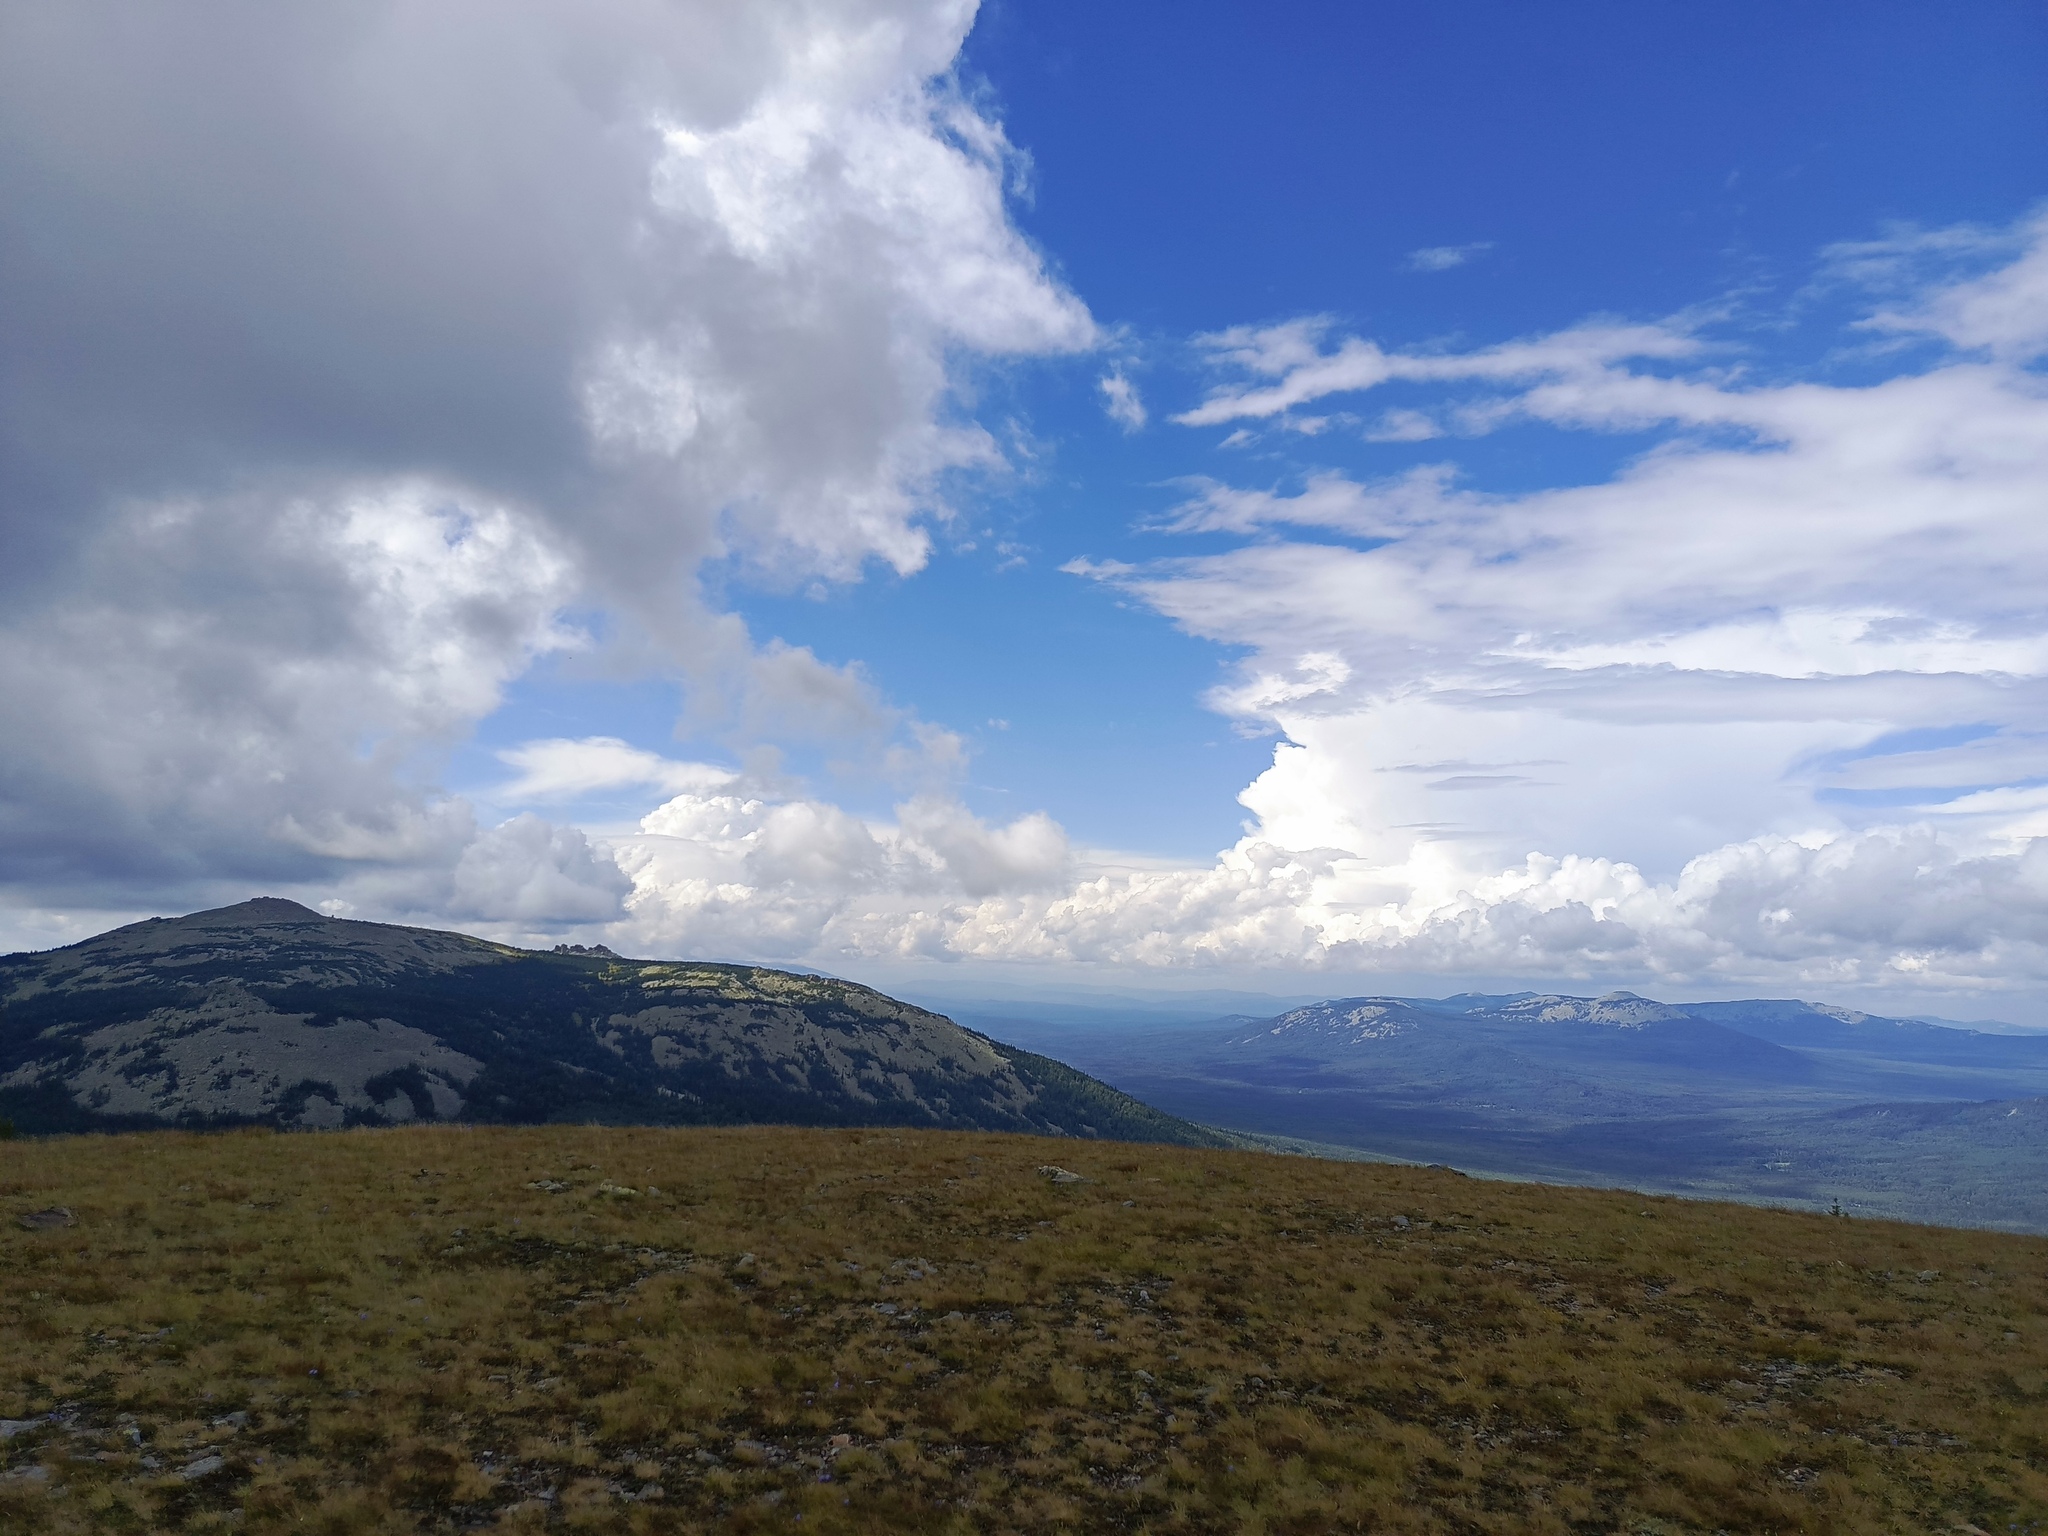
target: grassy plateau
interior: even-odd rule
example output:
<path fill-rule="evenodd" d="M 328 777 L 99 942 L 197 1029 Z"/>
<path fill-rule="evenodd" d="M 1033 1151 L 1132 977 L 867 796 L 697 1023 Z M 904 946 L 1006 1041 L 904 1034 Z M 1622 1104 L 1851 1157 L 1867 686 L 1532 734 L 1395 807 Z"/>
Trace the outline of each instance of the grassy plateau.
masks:
<path fill-rule="evenodd" d="M 1468 1179 L 1447 1171 L 1227 1151 L 933 1131 L 552 1127 L 58 1137 L 0 1145 L 0 1529 L 10 1533 L 523 1530 L 897 1532 L 2008 1532 L 2048 1520 L 2048 1239 Z"/>

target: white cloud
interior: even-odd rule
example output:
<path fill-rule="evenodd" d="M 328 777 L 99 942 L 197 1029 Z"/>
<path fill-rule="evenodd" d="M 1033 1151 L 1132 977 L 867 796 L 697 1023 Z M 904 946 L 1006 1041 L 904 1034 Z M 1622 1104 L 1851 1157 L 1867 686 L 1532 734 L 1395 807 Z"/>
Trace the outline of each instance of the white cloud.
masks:
<path fill-rule="evenodd" d="M 1181 424 L 1195 426 L 1280 416 L 1298 406 L 1335 394 L 1357 392 L 1395 381 L 1438 383 L 1471 381 L 1510 385 L 1550 379 L 1562 395 L 1612 379 L 1614 365 L 1633 360 L 1683 361 L 1700 353 L 1702 344 L 1682 326 L 1590 323 L 1570 330 L 1464 354 L 1391 353 L 1363 338 L 1347 337 L 1332 351 L 1321 350 L 1331 322 L 1313 317 L 1265 327 L 1238 327 L 1200 338 L 1215 365 L 1249 375 L 1252 381 L 1218 388 L 1200 405 L 1173 418 Z M 1655 396 L 1653 376 L 1627 375 L 1637 386 L 1629 401 L 1649 422 L 1669 416 L 1668 402 Z"/>
<path fill-rule="evenodd" d="M 947 76 L 974 11 L 966 0 L 704 0 L 658 5 L 325 3 L 139 12 L 110 0 L 0 13 L 0 283 L 14 319 L 0 336 L 0 513 L 8 549 L 0 678 L 0 851 L 19 903 L 176 901 L 295 881 L 342 889 L 366 911 L 437 899 L 477 833 L 469 808 L 436 790 L 439 762 L 538 655 L 587 643 L 557 617 L 572 605 L 626 657 L 687 679 L 705 725 L 736 744 L 851 733 L 861 759 L 946 757 L 855 670 L 750 636 L 695 585 L 703 560 L 727 555 L 780 582 L 855 578 L 869 561 L 916 570 L 955 477 L 1003 468 L 1004 452 L 967 410 L 977 360 L 1087 349 L 1095 325 L 1009 221 L 1003 190 L 1015 157 Z M 524 766 L 536 797 L 630 770 L 664 792 L 707 783 L 584 745 L 550 748 Z M 512 867 L 480 854 L 463 867 L 468 911 L 496 910 L 474 882 Z M 519 894 L 502 910 L 531 915 L 553 901 Z"/>
<path fill-rule="evenodd" d="M 1127 970 L 1196 968 L 1289 974 L 1394 972 L 1411 976 L 1634 980 L 1666 990 L 1783 987 L 1839 996 L 2037 986 L 2048 969 L 2048 863 L 2034 843 L 2022 851 L 1970 854 L 1924 827 L 1805 839 L 1768 835 L 1714 848 L 1662 883 L 1620 860 L 1536 854 L 1487 876 L 1463 876 L 1448 859 L 1387 870 L 1333 848 L 1294 850 L 1251 836 L 1205 868 L 1132 868 L 1085 861 L 1056 890 L 974 894 L 903 857 L 890 838 L 842 820 L 826 806 L 705 805 L 619 851 L 636 884 L 631 917 L 611 930 L 616 942 L 673 951 L 803 959 L 837 965 L 908 959 L 1056 964 Z"/>
<path fill-rule="evenodd" d="M 1896 294 L 1903 302 L 1862 322 L 1870 330 L 1936 335 L 1959 347 L 1982 350 L 2018 362 L 2040 357 L 2048 348 L 2048 209 L 2004 230 L 1970 225 L 1932 230 L 1904 227 L 1879 240 L 1841 243 L 1824 252 L 1825 268 L 1833 279 Z M 1928 280 L 1929 270 L 1964 262 L 1981 266 L 1994 261 L 1992 269 L 1962 280 Z"/>
<path fill-rule="evenodd" d="M 1425 413 L 1405 408 L 1386 411 L 1366 433 L 1367 440 L 1375 442 L 1409 442 L 1430 440 L 1444 435 L 1443 427 Z"/>
<path fill-rule="evenodd" d="M 1272 767 L 1244 791 L 1248 835 L 1207 867 L 1134 866 L 1082 855 L 1065 883 L 975 891 L 958 878 L 925 886 L 890 872 L 887 836 L 847 836 L 833 868 L 879 871 L 785 931 L 815 956 L 928 956 L 1005 961 L 1641 981 L 1665 989 L 1783 989 L 1865 997 L 2048 984 L 2048 521 L 2048 388 L 2014 361 L 2030 325 L 2030 245 L 2007 270 L 1917 292 L 1912 314 L 1977 313 L 1975 295 L 1997 294 L 2003 330 L 1987 341 L 1955 324 L 1955 353 L 1873 384 L 1745 383 L 1691 329 L 1600 325 L 1468 354 L 1404 358 L 1307 321 L 1218 337 L 1218 362 L 1272 382 L 1221 389 L 1195 420 L 1256 417 L 1396 376 L 1492 389 L 1491 423 L 1536 420 L 1567 430 L 1661 429 L 1665 442 L 1606 482 L 1514 495 L 1482 495 L 1441 464 L 1375 484 L 1319 473 L 1292 490 L 1197 482 L 1159 529 L 1249 536 L 1236 551 L 1136 565 L 1075 560 L 1066 569 L 1116 586 L 1196 634 L 1249 652 L 1211 702 L 1244 726 L 1281 732 Z M 713 911 L 719 891 L 804 890 L 793 875 L 694 887 L 692 913 Z M 673 885 L 636 873 L 641 904 Z"/>
<path fill-rule="evenodd" d="M 1104 875 L 1052 901 L 985 903 L 962 923 L 951 943 L 961 953 L 1133 965 L 1221 965 L 1561 978 L 1630 975 L 1673 986 L 1753 985 L 1765 981 L 1836 991 L 1892 985 L 1978 986 L 1986 975 L 2038 977 L 2048 957 L 2048 859 L 2034 853 L 1967 858 L 1929 833 L 1902 832 L 1841 838 L 1815 847 L 1782 836 L 1746 840 L 1698 857 L 1673 881 L 1659 884 L 1615 860 L 1540 856 L 1453 890 L 1388 901 L 1385 874 L 1353 866 L 1332 850 L 1290 852 L 1250 838 L 1208 870 Z"/>
<path fill-rule="evenodd" d="M 946 873 L 968 896 L 979 897 L 1058 886 L 1068 873 L 1069 853 L 1065 832 L 1043 812 L 1031 813 L 997 829 L 988 827 L 955 802 L 929 796 L 899 808 L 899 827 L 910 846 L 930 850 Z"/>
<path fill-rule="evenodd" d="M 75 933 L 63 908 L 285 887 L 384 915 L 462 914 L 511 934 L 597 924 L 632 946 L 814 959 L 884 956 L 1689 978 L 1813 985 L 1992 985 L 2045 976 L 2043 740 L 2048 740 L 2048 445 L 2048 227 L 1906 234 L 1829 254 L 1831 280 L 1887 283 L 1861 334 L 1915 341 L 1932 360 L 1873 384 L 1751 383 L 1703 315 L 1645 324 L 1606 320 L 1468 352 L 1391 349 L 1313 317 L 1204 337 L 1217 386 L 1178 421 L 1269 444 L 1349 425 L 1382 440 L 1458 439 L 1515 423 L 1657 434 L 1664 444 L 1606 482 L 1510 496 L 1472 490 L 1448 464 L 1377 482 L 1326 472 L 1263 487 L 1197 482 L 1161 528 L 1243 537 L 1241 549 L 1143 566 L 1069 563 L 1247 657 L 1212 698 L 1242 728 L 1283 733 L 1272 767 L 1244 792 L 1248 835 L 1208 866 L 1172 869 L 1076 854 L 1042 813 L 990 827 L 946 796 L 965 744 L 883 699 L 860 668 L 749 635 L 695 586 L 704 561 L 724 557 L 787 585 L 920 567 L 957 476 L 1003 469 L 1003 448 L 968 410 L 976 360 L 1087 349 L 1102 338 L 1007 218 L 1010 147 L 946 79 L 973 11 L 964 0 L 705 0 L 674 6 L 317 4 L 199 11 L 84 1 L 0 12 L 1 513 L 10 559 L 0 570 L 0 847 L 13 932 Z M 537 658 L 593 645 L 565 613 L 692 682 L 692 722 L 734 743 L 816 743 L 904 786 L 892 823 L 607 738 L 529 742 L 508 752 L 512 794 L 537 802 L 635 790 L 670 798 L 616 846 L 527 814 L 488 830 L 437 785 L 443 758 Z M 1395 381 L 1441 398 L 1358 417 L 1328 407 Z M 1143 402 L 1116 371 L 1103 402 L 1129 426 Z"/>
<path fill-rule="evenodd" d="M 1421 272 L 1435 272 L 1447 270 L 1463 265 L 1492 248 L 1493 242 L 1483 241 L 1464 244 L 1421 248 L 1410 253 L 1406 262 L 1410 270 Z"/>
<path fill-rule="evenodd" d="M 451 744 L 462 725 L 494 708 L 505 685 L 537 656 L 582 643 L 555 615 L 572 590 L 570 562 L 509 509 L 460 502 L 457 492 L 426 482 L 375 482 L 339 489 L 325 502 L 258 491 L 223 500 L 132 505 L 76 553 L 76 584 L 16 608 L 0 626 L 0 694 L 10 726 L 0 747 L 0 834 L 12 870 L 60 889 L 71 881 L 298 880 L 365 861 L 446 863 L 473 833 L 467 809 L 432 796 L 419 760 Z"/>
<path fill-rule="evenodd" d="M 2033 221 L 2034 240 L 2020 259 L 1979 280 L 1950 286 L 1933 293 L 1921 309 L 1883 316 L 1883 323 L 1890 327 L 1931 331 L 1962 347 L 1982 349 L 1998 357 L 2028 362 L 2048 352 L 2048 213 Z"/>
<path fill-rule="evenodd" d="M 1246 534 L 1275 525 L 1326 528 L 1361 537 L 1391 537 L 1440 511 L 1456 471 L 1449 465 L 1423 466 L 1370 487 L 1329 471 L 1310 473 L 1300 493 L 1240 489 L 1203 477 L 1187 482 L 1196 494 L 1147 526 L 1163 532 L 1224 532 Z"/>
<path fill-rule="evenodd" d="M 498 752 L 499 759 L 517 771 L 518 776 L 496 790 L 495 797 L 508 802 L 562 802 L 610 790 L 650 788 L 667 793 L 704 792 L 725 787 L 738 776 L 734 771 L 708 764 L 668 759 L 610 736 L 576 739 L 557 738 L 531 741 Z"/>
<path fill-rule="evenodd" d="M 944 941 L 964 908 L 998 895 L 1061 888 L 1069 878 L 1070 856 L 1063 830 L 1041 812 L 992 828 L 949 799 L 928 795 L 901 805 L 894 825 L 872 826 L 827 803 L 756 796 L 683 794 L 643 818 L 640 836 L 618 840 L 615 856 L 634 881 L 630 918 L 617 931 L 624 943 L 665 950 L 771 958 L 834 957 L 863 954 L 946 955 Z"/>
<path fill-rule="evenodd" d="M 1073 567 L 1143 599 L 1187 630 L 1252 653 L 1212 700 L 1225 714 L 1284 733 L 1273 767 L 1243 795 L 1257 820 L 1236 857 L 1272 849 L 1260 880 L 1242 862 L 1099 889 L 1065 920 L 1123 945 L 1116 906 L 1157 907 L 1162 890 L 1231 891 L 1232 911 L 1292 912 L 1309 938 L 1281 951 L 1297 962 L 1532 974 L 1571 969 L 1704 979 L 1981 984 L 2048 979 L 2048 929 L 2039 892 L 2048 686 L 2048 388 L 2024 366 L 2048 317 L 2048 288 L 2038 284 L 2048 224 L 2037 220 L 2008 264 L 1976 278 L 1925 285 L 1897 309 L 1963 350 L 1873 385 L 1746 384 L 1739 373 L 1699 367 L 1712 352 L 1691 327 L 1592 326 L 1463 355 L 1403 356 L 1307 321 L 1216 337 L 1217 363 L 1250 376 L 1182 419 L 1197 424 L 1264 415 L 1393 380 L 1480 383 L 1494 392 L 1472 430 L 1531 418 L 1568 430 L 1664 430 L 1667 441 L 1608 482 L 1506 497 L 1466 491 L 1444 465 L 1373 485 L 1324 472 L 1291 493 L 1202 483 L 1163 527 L 1263 535 L 1235 552 L 1140 567 Z M 1898 752 L 1885 742 L 1910 732 L 1972 736 L 1965 744 Z M 1186 931 L 1151 936 L 1163 954 L 1197 955 L 1210 938 Z M 1369 541 L 1366 547 L 1274 534 L 1298 528 Z M 1437 775 L 1418 770 L 1455 759 L 1477 769 Z"/>
<path fill-rule="evenodd" d="M 576 828 L 553 825 L 527 812 L 480 836 L 464 850 L 453 871 L 451 912 L 457 916 L 546 928 L 611 920 L 619 916 L 631 883 L 609 856 L 592 847 L 585 834 Z"/>
<path fill-rule="evenodd" d="M 1097 385 L 1104 399 L 1104 408 L 1109 417 L 1127 432 L 1137 432 L 1147 424 L 1148 414 L 1137 388 L 1121 370 L 1103 376 Z"/>

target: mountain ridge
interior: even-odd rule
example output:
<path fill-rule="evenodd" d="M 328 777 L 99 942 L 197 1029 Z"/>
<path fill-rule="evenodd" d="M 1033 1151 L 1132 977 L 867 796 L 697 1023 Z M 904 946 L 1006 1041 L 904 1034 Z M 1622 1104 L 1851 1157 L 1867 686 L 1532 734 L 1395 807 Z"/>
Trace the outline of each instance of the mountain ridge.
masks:
<path fill-rule="evenodd" d="M 987 1038 L 944 1017 L 851 982 L 738 964 L 628 960 L 600 950 L 531 951 L 448 931 L 331 918 L 281 898 L 267 897 L 181 917 L 149 919 L 55 950 L 0 957 L 0 1110 L 29 1131 L 255 1123 L 310 1129 L 434 1120 L 490 1122 L 893 1124 L 1225 1145 L 1231 1139 L 1165 1115 L 1058 1062 Z"/>
<path fill-rule="evenodd" d="M 1434 999 L 1381 995 L 1332 998 L 1259 1018 L 1085 1035 L 1048 1029 L 1037 1035 L 1014 1013 L 999 1026 L 1009 1039 L 1051 1042 L 1076 1065 L 1173 1113 L 1248 1135 L 1521 1178 L 1642 1188 L 1938 1221 L 2048 1230 L 2048 1039 L 1961 1030 L 1793 999 L 1672 1005 L 1624 992 L 1592 997 L 1524 993 Z"/>

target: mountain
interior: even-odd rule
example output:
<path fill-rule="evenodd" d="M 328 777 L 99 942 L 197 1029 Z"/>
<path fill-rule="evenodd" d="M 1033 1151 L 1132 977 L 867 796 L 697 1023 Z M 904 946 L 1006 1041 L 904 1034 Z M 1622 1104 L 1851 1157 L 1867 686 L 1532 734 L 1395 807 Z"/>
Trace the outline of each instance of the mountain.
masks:
<path fill-rule="evenodd" d="M 625 960 L 601 948 L 531 952 L 454 933 L 330 918 L 287 900 L 263 898 L 216 910 L 137 923 L 59 950 L 0 957 L 0 1112 L 26 1131 L 261 1123 L 301 1129 L 422 1121 L 906 1125 L 1220 1145 L 1229 1139 L 1160 1113 L 1058 1062 L 994 1041 L 929 1012 L 849 982 L 747 966 Z"/>
<path fill-rule="evenodd" d="M 2048 1035 L 2000 1033 L 1915 1018 L 1893 1018 L 1796 1000 L 1755 1000 L 1682 1004 L 1686 1014 L 1723 1023 L 1758 1037 L 1801 1048 L 1855 1052 L 1888 1059 L 1963 1067 L 1983 1067 L 1995 1064 L 2019 1068 L 2048 1066 Z"/>
<path fill-rule="evenodd" d="M 1593 997 L 1524 993 L 1439 999 L 1375 996 L 1329 999 L 1256 1020 L 1230 1017 L 1168 1030 L 1149 1026 L 1060 1036 L 1065 1059 L 1164 1110 L 1241 1133 L 1506 1175 L 1709 1194 L 1942 1221 L 2048 1230 L 2048 1038 L 1982 1033 L 1791 1000 L 1669 1004 L 1623 992 Z M 1009 1003 L 1000 1033 L 1028 1045 L 1040 1038 Z"/>

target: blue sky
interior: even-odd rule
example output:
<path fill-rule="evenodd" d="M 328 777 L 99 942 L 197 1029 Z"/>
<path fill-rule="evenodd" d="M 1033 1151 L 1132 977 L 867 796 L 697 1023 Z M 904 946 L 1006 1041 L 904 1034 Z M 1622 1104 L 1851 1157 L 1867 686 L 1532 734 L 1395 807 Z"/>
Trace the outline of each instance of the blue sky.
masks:
<path fill-rule="evenodd" d="M 1658 316 L 1755 283 L 1799 285 L 1820 247 L 1902 220 L 1931 225 L 2008 219 L 2039 197 L 2043 17 L 2035 5 L 1826 7 L 1817 5 L 1297 6 L 1278 14 L 1201 3 L 1173 10 L 1059 4 L 985 7 L 962 63 L 990 80 L 1011 133 L 1037 163 L 1035 202 L 1018 215 L 1100 312 L 1179 336 L 1219 324 L 1329 310 L 1406 337 L 1520 334 L 1600 311 Z M 1482 242 L 1496 246 L 1455 285 L 1422 290 L 1402 280 L 1409 252 Z"/>
<path fill-rule="evenodd" d="M 468 34 L 392 5 L 279 20 L 223 9 L 174 38 L 109 6 L 7 21 L 15 74 L 0 179 L 23 233 L 0 279 L 37 323 L 11 344 L 12 707 L 37 742 L 0 766 L 0 874 L 16 942 L 49 943 L 122 916 L 271 888 L 351 914 L 810 964 L 888 979 L 949 965 L 1003 983 L 1604 986 L 1963 1001 L 2048 987 L 2048 629 L 2037 587 L 2048 20 L 2041 6 L 1288 6 L 870 3 L 751 8 L 703 1 L 611 17 L 536 2 Z"/>
<path fill-rule="evenodd" d="M 1723 305 L 1754 366 L 1838 377 L 1857 365 L 1831 356 L 1849 305 L 1811 289 L 1817 251 L 1898 224 L 2005 223 L 2043 196 L 2048 24 L 2037 6 L 1827 8 L 1466 5 L 1446 8 L 1304 4 L 1275 14 L 1232 5 L 1005 4 L 984 5 L 956 67 L 1028 159 L 1014 219 L 1119 341 L 1155 419 L 1201 398 L 1189 338 L 1234 324 L 1322 313 L 1391 344 L 1457 346 L 1546 332 L 1599 312 L 1645 319 Z M 976 489 L 927 570 L 795 591 L 764 589 L 740 573 L 706 573 L 751 629 L 866 668 L 886 694 L 971 738 L 975 761 L 962 795 L 984 817 L 1047 808 L 1082 842 L 1197 859 L 1236 839 L 1245 814 L 1235 795 L 1270 759 L 1270 740 L 1238 734 L 1200 701 L 1225 654 L 1058 570 L 1073 555 L 1144 560 L 1160 543 L 1134 526 L 1175 500 L 1174 482 L 1194 474 L 1242 475 L 1246 456 L 1216 449 L 1224 434 L 1171 427 L 1129 435 L 1103 415 L 1095 356 L 993 369 L 977 379 L 984 409 L 1029 434 L 1031 459 L 1013 476 Z M 673 752 L 674 694 L 658 684 L 630 698 L 538 677 L 486 726 L 482 742 L 603 733 Z M 1477 486 L 1510 492 L 1604 477 L 1654 440 L 1647 434 L 1585 436 L 1532 427 L 1463 446 L 1458 459 Z M 1437 445 L 1323 440 L 1311 452 L 1266 450 L 1250 469 L 1277 483 L 1311 465 L 1379 476 L 1442 457 Z M 885 815 L 891 786 L 854 779 L 844 801 Z"/>

